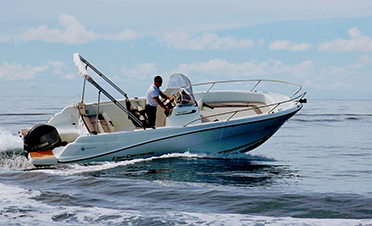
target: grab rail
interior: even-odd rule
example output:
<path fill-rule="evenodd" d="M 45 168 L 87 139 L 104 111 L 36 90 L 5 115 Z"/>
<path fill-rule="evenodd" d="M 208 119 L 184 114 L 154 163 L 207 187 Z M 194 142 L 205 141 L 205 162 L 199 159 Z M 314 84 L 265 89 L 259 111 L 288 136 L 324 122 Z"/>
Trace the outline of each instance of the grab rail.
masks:
<path fill-rule="evenodd" d="M 211 84 L 211 85 L 207 90 L 206 92 L 208 92 L 217 84 L 225 83 L 244 82 L 250 82 L 254 81 L 257 83 L 251 88 L 250 92 L 252 92 L 262 81 L 267 82 L 274 82 L 287 84 L 297 86 L 299 87 L 297 91 L 291 96 L 290 95 L 291 99 L 293 97 L 301 91 L 302 87 L 302 86 L 298 84 L 285 81 L 278 80 L 262 79 L 248 79 L 246 80 L 233 80 L 221 81 L 207 82 L 203 83 L 193 84 L 193 87 L 198 86 L 206 85 Z"/>
<path fill-rule="evenodd" d="M 234 117 L 237 113 L 247 111 L 263 108 L 272 106 L 276 106 L 268 112 L 268 114 L 281 104 L 290 102 L 296 100 L 296 105 L 303 99 L 306 94 L 306 92 L 305 92 L 298 96 L 285 101 L 280 102 L 262 106 L 250 107 L 243 109 L 232 111 L 225 112 L 217 114 L 207 116 L 198 118 L 191 121 L 185 124 L 183 127 L 185 127 L 197 121 L 208 118 L 224 115 L 231 114 L 231 116 L 225 121 L 228 121 Z"/>

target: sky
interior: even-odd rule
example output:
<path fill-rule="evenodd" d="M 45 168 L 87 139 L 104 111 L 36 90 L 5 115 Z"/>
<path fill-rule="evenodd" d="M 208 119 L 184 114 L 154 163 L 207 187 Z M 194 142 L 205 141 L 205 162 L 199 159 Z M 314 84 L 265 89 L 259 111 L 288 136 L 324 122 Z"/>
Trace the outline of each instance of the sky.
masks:
<path fill-rule="evenodd" d="M 82 95 L 83 78 L 79 74 L 73 62 L 73 54 L 78 53 L 91 63 L 131 96 L 144 96 L 155 75 L 161 75 L 164 79 L 164 90 L 171 73 L 182 73 L 188 76 L 193 83 L 237 79 L 271 79 L 288 81 L 302 85 L 309 99 L 372 99 L 372 0 L 300 0 L 197 0 L 180 1 L 160 0 L 156 1 L 146 0 L 139 1 L 125 0 L 66 0 L 62 1 L 46 0 L 0 0 L 0 97 L 15 96 L 59 96 L 74 97 Z M 90 95 L 96 95 L 94 88 L 86 88 Z"/>

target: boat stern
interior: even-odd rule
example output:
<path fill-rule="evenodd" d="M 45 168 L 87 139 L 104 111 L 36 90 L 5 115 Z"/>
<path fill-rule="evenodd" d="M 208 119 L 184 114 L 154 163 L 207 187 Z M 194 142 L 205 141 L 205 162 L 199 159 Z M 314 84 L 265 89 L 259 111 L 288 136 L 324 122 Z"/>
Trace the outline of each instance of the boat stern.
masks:
<path fill-rule="evenodd" d="M 36 166 L 46 166 L 58 164 L 58 162 L 53 152 L 53 150 L 46 150 L 42 151 L 32 152 L 28 154 L 28 158 L 31 163 Z"/>

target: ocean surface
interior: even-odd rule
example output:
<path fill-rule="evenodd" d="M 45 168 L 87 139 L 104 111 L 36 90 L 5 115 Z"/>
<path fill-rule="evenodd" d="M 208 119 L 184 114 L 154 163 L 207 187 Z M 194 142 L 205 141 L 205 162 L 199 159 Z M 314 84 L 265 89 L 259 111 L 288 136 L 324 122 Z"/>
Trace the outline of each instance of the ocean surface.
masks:
<path fill-rule="evenodd" d="M 291 119 L 270 139 L 263 145 L 247 154 L 228 156 L 212 156 L 188 153 L 170 154 L 159 157 L 118 162 L 109 162 L 90 164 L 73 164 L 44 169 L 36 169 L 30 165 L 22 154 L 22 142 L 17 133 L 19 130 L 38 123 L 44 123 L 50 116 L 59 111 L 66 105 L 77 103 L 80 98 L 42 97 L 3 97 L 0 101 L 0 225 L 372 225 L 372 101 L 330 100 L 310 100 L 299 113 Z"/>

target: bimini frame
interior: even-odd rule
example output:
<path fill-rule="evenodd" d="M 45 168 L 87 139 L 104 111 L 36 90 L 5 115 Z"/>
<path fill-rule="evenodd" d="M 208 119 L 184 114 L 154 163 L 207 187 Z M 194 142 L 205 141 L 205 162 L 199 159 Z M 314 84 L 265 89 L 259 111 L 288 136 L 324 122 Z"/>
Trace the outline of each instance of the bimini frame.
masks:
<path fill-rule="evenodd" d="M 85 80 L 89 82 L 95 87 L 99 90 L 99 98 L 98 98 L 100 101 L 100 93 L 102 93 L 118 107 L 125 113 L 134 121 L 139 125 L 145 129 L 145 127 L 142 122 L 129 111 L 118 101 L 112 96 L 96 82 L 95 82 L 93 78 L 88 75 L 87 68 L 88 67 L 90 68 L 101 77 L 109 84 L 120 93 L 125 96 L 126 100 L 126 102 L 129 101 L 127 94 L 117 86 L 90 63 L 77 53 L 73 54 L 73 58 L 75 65 L 78 69 L 79 73 L 83 76 L 84 80 L 83 94 L 82 99 L 82 103 L 84 99 L 85 84 Z M 97 118 L 99 113 L 99 111 L 98 113 L 99 107 L 99 101 L 98 103 Z"/>

